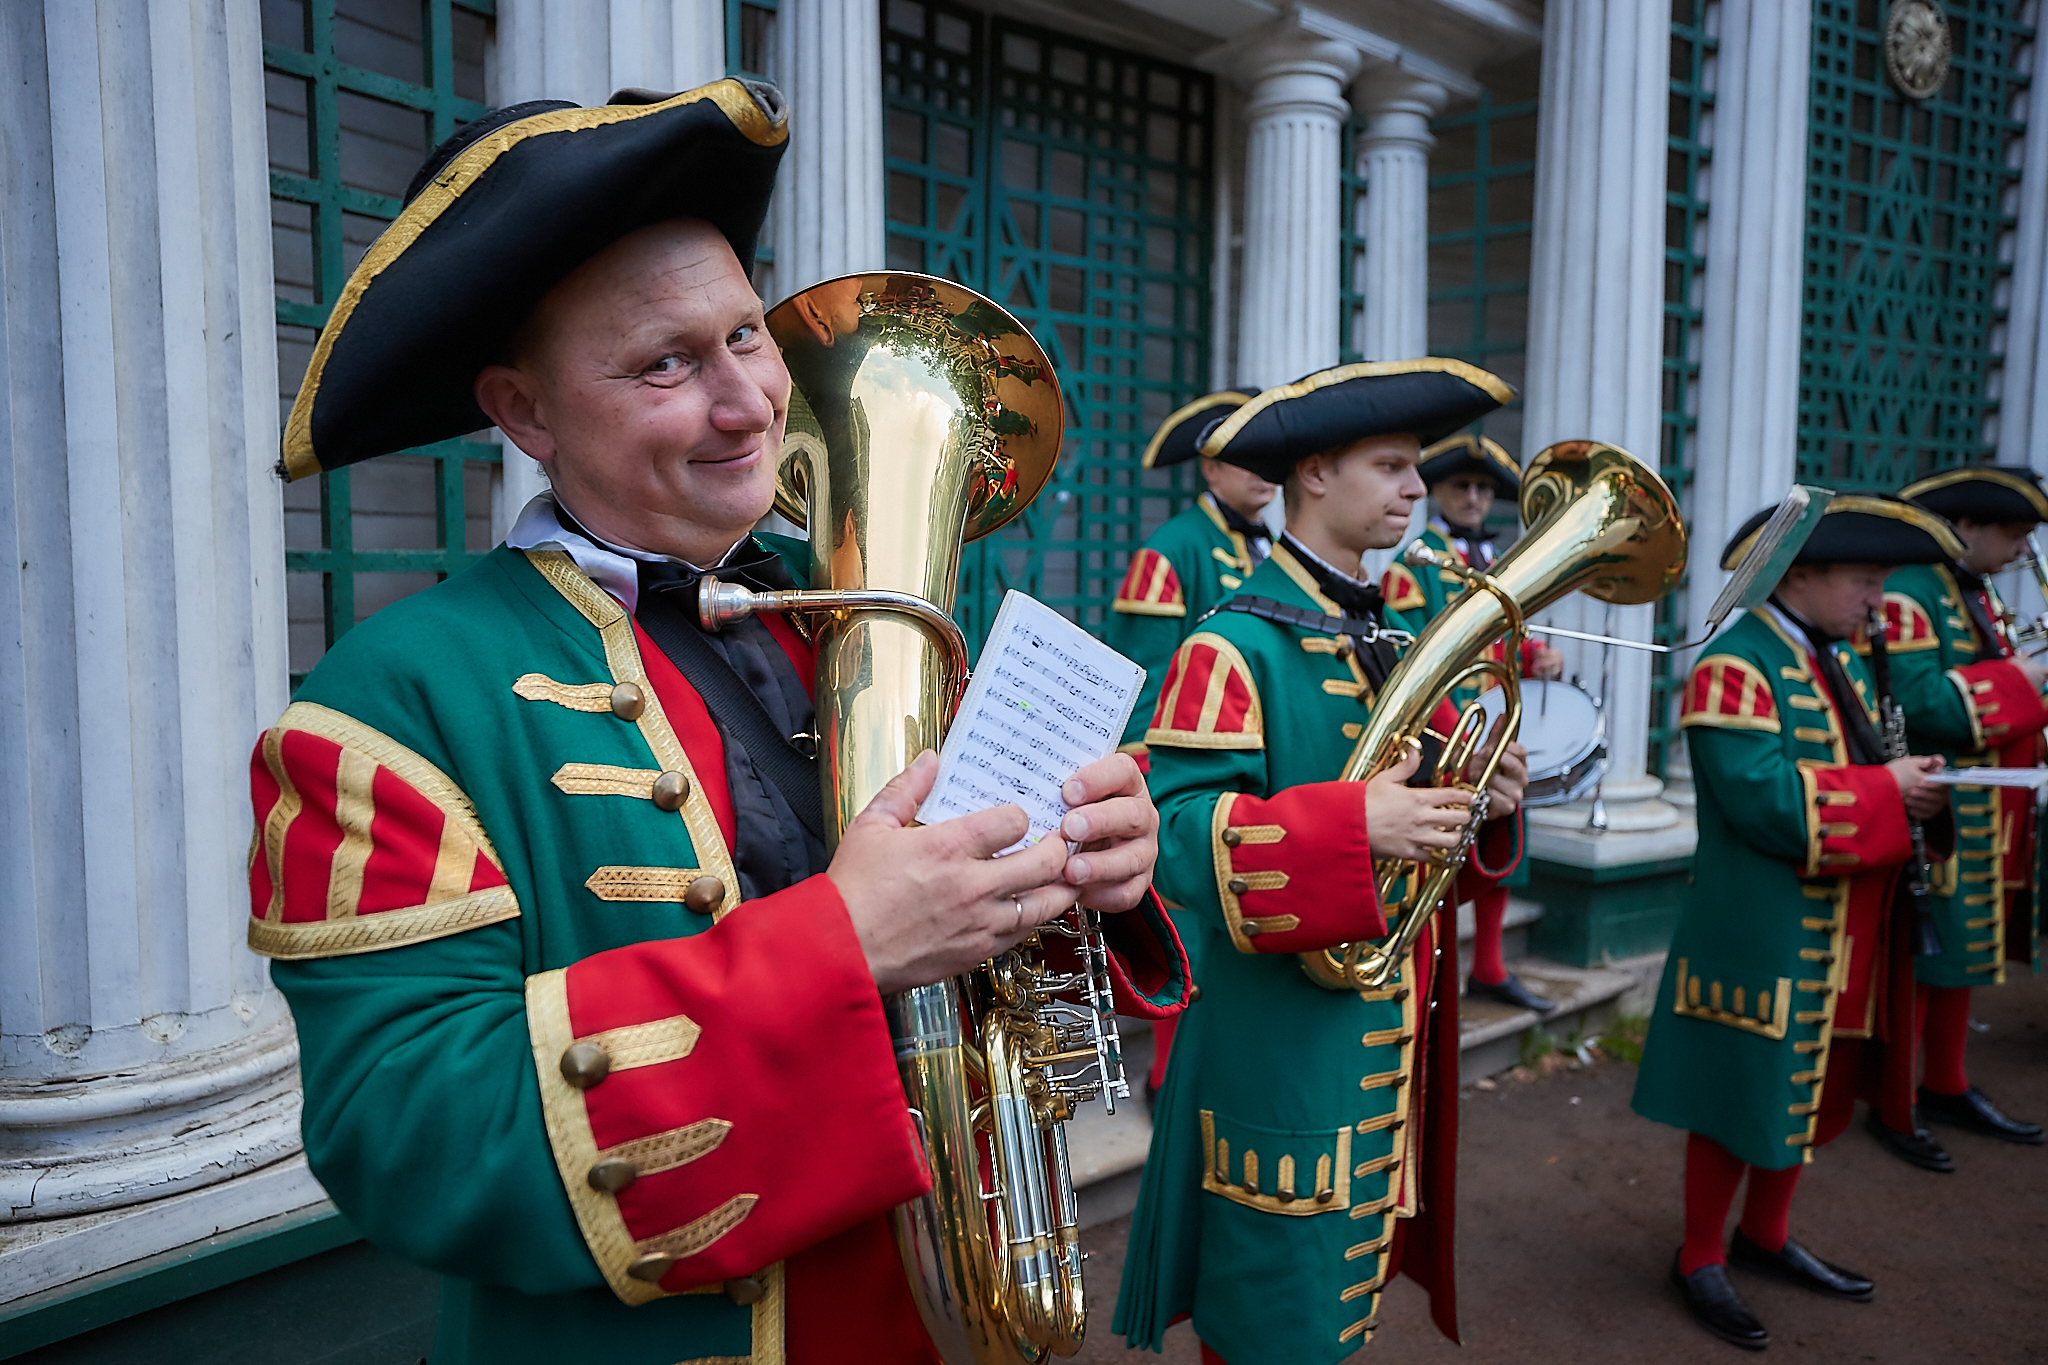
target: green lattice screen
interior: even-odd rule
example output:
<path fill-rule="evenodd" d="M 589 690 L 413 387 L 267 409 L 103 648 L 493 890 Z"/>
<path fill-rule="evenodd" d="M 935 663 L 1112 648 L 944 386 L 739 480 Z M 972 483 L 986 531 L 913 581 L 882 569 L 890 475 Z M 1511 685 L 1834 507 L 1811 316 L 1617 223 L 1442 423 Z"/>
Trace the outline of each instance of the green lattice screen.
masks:
<path fill-rule="evenodd" d="M 287 410 L 333 302 L 363 252 L 399 210 L 403 190 L 430 147 L 484 111 L 484 64 L 494 0 L 261 0 L 282 408 Z M 466 567 L 490 547 L 491 468 L 500 458 L 496 445 L 455 439 L 285 487 L 286 558 L 293 685 L 339 636 L 374 610 Z"/>
<path fill-rule="evenodd" d="M 981 637 L 1006 588 L 1027 591 L 1093 629 L 1100 626 L 1132 548 L 1195 492 L 1192 471 L 1142 472 L 1137 459 L 1159 420 L 1208 388 L 1212 80 L 1202 73 L 964 9 L 892 0 L 885 10 L 889 265 L 947 276 L 990 295 L 1027 322 L 1056 365 L 1069 407 L 1065 443 L 1056 479 L 1011 529 L 967 548 L 958 613 L 970 639 Z"/>
<path fill-rule="evenodd" d="M 1706 23 L 1707 0 L 1673 0 L 1665 230 L 1664 317 L 1659 465 L 1661 473 L 1685 506 L 1689 506 L 1698 415 L 1699 335 L 1704 286 L 1706 201 L 1697 193 L 1712 154 L 1703 137 L 1715 97 L 1704 76 L 1718 41 Z M 1674 717 L 1681 678 L 1672 677 L 1672 655 L 1653 655 L 1648 764 L 1650 772 L 1661 772 L 1678 737 Z M 1658 603 L 1653 638 L 1668 645 L 1682 639 L 1681 587 Z"/>
<path fill-rule="evenodd" d="M 1948 0 L 1952 63 L 1946 85 L 1927 101 L 1910 100 L 1887 80 L 1883 52 L 1884 7 L 1876 0 L 1815 0 L 1814 16 L 1798 465 L 1800 478 L 1831 485 L 1892 490 L 1930 471 L 1987 460 L 1994 452 L 1986 427 L 1998 407 L 1986 384 L 1995 359 L 1991 341 L 2006 312 L 1997 299 L 1999 237 L 2012 226 L 2002 204 L 2005 187 L 2019 174 L 2006 155 L 2020 128 L 2011 116 L 2026 82 L 2017 65 L 2018 49 L 2032 34 L 2019 20 L 2020 0 Z"/>

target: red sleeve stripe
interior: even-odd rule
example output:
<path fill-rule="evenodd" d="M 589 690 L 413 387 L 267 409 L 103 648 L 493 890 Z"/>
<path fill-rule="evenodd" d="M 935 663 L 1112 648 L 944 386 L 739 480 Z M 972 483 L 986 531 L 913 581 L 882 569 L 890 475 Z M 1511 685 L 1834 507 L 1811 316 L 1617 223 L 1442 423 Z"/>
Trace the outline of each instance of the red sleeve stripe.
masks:
<path fill-rule="evenodd" d="M 1155 550 L 1141 548 L 1133 556 L 1117 596 L 1117 602 L 1126 606 L 1180 606 L 1184 601 L 1182 589 L 1170 560 Z"/>
<path fill-rule="evenodd" d="M 1191 643 L 1180 652 L 1162 692 L 1155 725 L 1168 729 L 1194 731 L 1207 704 L 1211 678 L 1218 660 L 1218 651 L 1207 644 Z"/>

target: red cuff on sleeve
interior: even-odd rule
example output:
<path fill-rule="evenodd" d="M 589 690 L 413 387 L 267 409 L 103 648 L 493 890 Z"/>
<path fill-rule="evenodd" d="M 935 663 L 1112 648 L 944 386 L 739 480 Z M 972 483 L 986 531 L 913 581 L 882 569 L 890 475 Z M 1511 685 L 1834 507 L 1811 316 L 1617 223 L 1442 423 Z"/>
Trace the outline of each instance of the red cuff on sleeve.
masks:
<path fill-rule="evenodd" d="M 636 944 L 585 958 L 566 970 L 567 1021 L 579 1041 L 597 1041 L 610 1055 L 609 1074 L 581 1091 L 599 1161 L 629 1161 L 638 1173 L 612 1193 L 637 1250 L 676 1257 L 659 1284 L 670 1293 L 746 1275 L 885 1211 L 929 1189 L 929 1177 L 907 1107 L 880 998 L 836 887 L 823 875 L 744 905 L 698 936 Z"/>
<path fill-rule="evenodd" d="M 2039 732 L 2048 725 L 2048 706 L 2014 661 L 2000 658 L 1957 668 L 1954 673 L 1962 680 L 1987 745 L 1994 747 Z"/>
<path fill-rule="evenodd" d="M 1185 1008 L 1191 973 L 1184 946 L 1156 891 L 1148 887 L 1144 903 L 1129 912 L 1103 917 L 1103 936 L 1110 953 L 1110 972 L 1118 1014 L 1151 1019 L 1171 1018 Z"/>
<path fill-rule="evenodd" d="M 1911 834 L 1903 799 L 1894 776 L 1883 765 L 1860 765 L 1839 768 L 1803 770 L 1802 776 L 1807 783 L 1808 858 L 1805 874 L 1811 876 L 1904 864 L 1911 852 Z"/>
<path fill-rule="evenodd" d="M 1377 901 L 1366 825 L 1363 783 L 1327 782 L 1291 787 L 1267 799 L 1234 793 L 1219 798 L 1212 821 L 1212 849 L 1219 899 L 1227 928 L 1239 952 L 1284 954 L 1314 951 L 1341 943 L 1384 936 L 1385 923 Z"/>

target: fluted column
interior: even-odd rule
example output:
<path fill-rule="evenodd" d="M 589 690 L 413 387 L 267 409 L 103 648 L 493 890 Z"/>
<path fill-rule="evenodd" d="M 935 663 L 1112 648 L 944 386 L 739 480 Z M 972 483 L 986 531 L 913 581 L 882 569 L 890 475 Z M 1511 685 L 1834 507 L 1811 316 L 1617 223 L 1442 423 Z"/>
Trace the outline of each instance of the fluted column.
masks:
<path fill-rule="evenodd" d="M 2048 382 L 2048 72 L 2041 71 L 2041 58 L 2047 50 L 2038 36 L 2032 43 L 2031 68 L 2034 74 L 2026 99 L 2025 128 L 2004 365 L 2000 383 L 1998 462 L 2030 466 L 2038 472 L 2048 473 L 2048 396 L 2040 391 Z M 2013 608 L 2029 619 L 2048 608 L 2030 573 L 2022 572 L 2001 576 L 2000 588 Z"/>
<path fill-rule="evenodd" d="M 190 1205 L 196 1191 L 255 1179 L 269 1192 L 250 1216 L 265 1217 L 321 1198 L 299 1161 L 289 1179 L 271 1177 L 299 1149 L 295 1035 L 262 961 L 247 951 L 248 751 L 288 702 L 270 218 L 257 0 L 51 0 L 0 6 L 0 115 L 9 154 L 0 160 L 0 558 L 15 581 L 0 597 L 0 948 L 0 1224 L 56 1220 L 0 1241 L 0 1302 L 46 1286 L 68 1218 L 149 1202 Z M 162 1235 L 92 1219 L 106 1232 L 97 1253 L 65 1262 L 73 1275 L 164 1249 Z M 200 1213 L 192 1237 L 235 1224 Z"/>
<path fill-rule="evenodd" d="M 1232 74 L 1246 90 L 1245 217 L 1238 365 L 1238 381 L 1252 387 L 1272 386 L 1337 363 L 1340 343 L 1340 212 L 1342 123 L 1350 111 L 1343 92 L 1361 60 L 1355 47 L 1308 32 L 1290 15 L 1251 35 L 1231 59 Z"/>
<path fill-rule="evenodd" d="M 1590 437 L 1617 443 L 1654 466 L 1659 451 L 1664 200 L 1668 125 L 1669 5 L 1651 0 L 1551 0 L 1545 11 L 1524 444 L 1530 454 L 1559 439 Z M 1592 812 L 1584 804 L 1531 813 L 1531 851 L 1566 862 L 1608 864 L 1670 855 L 1660 844 L 1692 839 L 1673 807 L 1658 799 L 1662 783 L 1646 774 L 1650 659 L 1641 651 L 1613 649 L 1604 691 L 1611 767 L 1602 794 L 1607 837 L 1583 834 Z M 1614 607 L 1577 596 L 1544 614 L 1551 623 L 1649 640 L 1653 607 Z M 1602 674 L 1601 648 L 1560 642 L 1572 672 L 1597 687 Z M 1673 830 L 1663 839 L 1614 838 Z"/>
<path fill-rule="evenodd" d="M 603 103 L 613 91 L 630 87 L 677 92 L 711 82 L 725 75 L 724 0 L 500 0 L 497 17 L 497 80 L 492 101 L 500 106 L 540 99 L 563 99 L 586 105 Z M 540 466 L 507 443 L 503 466 L 499 536 L 528 500 L 547 485 Z"/>
<path fill-rule="evenodd" d="M 1358 342 L 1365 360 L 1396 360 L 1423 356 L 1428 350 L 1427 298 L 1428 288 L 1427 230 L 1428 156 L 1436 141 L 1429 124 L 1448 99 L 1443 85 L 1385 67 L 1359 79 L 1353 97 L 1366 122 L 1357 143 L 1358 167 L 1366 183 L 1361 228 L 1364 244 L 1363 277 L 1358 281 L 1364 300 L 1363 330 Z"/>
<path fill-rule="evenodd" d="M 777 78 L 790 102 L 790 136 L 771 210 L 771 239 L 775 256 L 770 302 L 818 281 L 851 272 L 879 269 L 885 265 L 880 0 L 784 0 L 777 12 Z"/>
<path fill-rule="evenodd" d="M 1808 118 L 1811 16 L 1803 9 L 1767 0 L 1722 0 L 1701 339 L 1700 405 L 1688 513 L 1693 546 L 1686 603 L 1686 638 L 1696 638 L 1727 575 L 1718 568 L 1719 553 L 1736 528 L 1759 507 L 1780 499 L 1795 478 L 1805 209 L 1805 130 Z"/>

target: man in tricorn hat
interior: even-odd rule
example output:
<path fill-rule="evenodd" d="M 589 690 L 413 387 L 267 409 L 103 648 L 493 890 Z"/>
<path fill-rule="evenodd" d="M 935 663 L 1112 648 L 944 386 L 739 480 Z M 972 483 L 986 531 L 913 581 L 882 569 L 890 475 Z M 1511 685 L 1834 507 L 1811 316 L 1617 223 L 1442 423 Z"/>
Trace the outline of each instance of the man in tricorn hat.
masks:
<path fill-rule="evenodd" d="M 1388 934 L 1374 879 L 1373 858 L 1415 858 L 1459 845 L 1473 812 L 1463 789 L 1406 786 L 1423 756 L 1415 752 L 1365 783 L 1337 781 L 1410 625 L 1357 576 L 1363 551 L 1397 544 L 1424 489 L 1415 468 L 1422 447 L 1512 397 L 1499 378 L 1455 359 L 1345 365 L 1266 392 L 1211 424 L 1200 450 L 1283 486 L 1288 521 L 1269 558 L 1181 644 L 1167 673 L 1147 732 L 1152 790 L 1161 812 L 1160 890 L 1201 922 L 1202 1003 L 1180 1027 L 1156 1120 L 1113 1327 L 1136 1347 L 1158 1349 L 1167 1326 L 1190 1313 L 1207 1361 L 1332 1360 L 1360 1348 L 1372 1332 L 1381 1287 L 1401 1268 L 1431 1289 L 1434 1320 L 1455 1339 L 1452 1241 L 1458 1045 L 1455 974 L 1436 969 L 1434 931 L 1426 932 L 1383 988 L 1327 990 L 1304 974 L 1296 956 Z M 1517 745 L 1492 785 L 1490 817 L 1512 813 L 1526 773 Z M 1481 853 L 1500 871 L 1512 852 L 1512 821 L 1493 818 L 1480 837 Z"/>
<path fill-rule="evenodd" d="M 1487 526 L 1496 498 L 1514 501 L 1521 489 L 1520 470 L 1504 448 L 1488 437 L 1461 431 L 1425 449 L 1418 471 L 1438 509 L 1419 538 L 1429 548 L 1467 566 L 1489 571 L 1499 554 Z M 1460 901 L 1470 900 L 1474 909 L 1473 959 L 1466 994 L 1542 1014 L 1555 1009 L 1555 1002 L 1536 993 L 1507 968 L 1503 954 L 1503 932 L 1510 887 L 1528 884 L 1527 867 L 1521 864 L 1509 878 L 1493 883 L 1467 875 L 1457 890 Z M 1397 560 L 1384 572 L 1381 589 L 1389 607 L 1427 624 L 1464 593 L 1467 580 L 1449 570 L 1413 568 Z M 1554 681 L 1563 675 L 1563 655 L 1547 644 L 1532 637 L 1522 645 L 1518 665 L 1523 676 Z M 1505 644 L 1496 642 L 1487 657 L 1505 663 Z M 1476 687 L 1453 694 L 1460 706 L 1477 693 Z"/>
<path fill-rule="evenodd" d="M 1961 549 L 1941 519 L 1894 498 L 1836 497 L 1765 606 L 1747 614 L 1709 645 L 1687 681 L 1681 714 L 1698 791 L 1699 850 L 1652 1014 L 1633 1102 L 1638 1114 L 1686 1130 L 1683 1242 L 1669 1275 L 1695 1319 L 1713 1335 L 1742 1346 L 1761 1349 L 1770 1337 L 1726 1277 L 1729 1264 L 1845 1300 L 1868 1301 L 1871 1281 L 1820 1259 L 1787 1234 L 1791 1202 L 1802 1166 L 1847 1127 L 1859 1090 L 1894 1128 L 1911 1129 L 1911 928 L 1892 913 L 1894 883 L 1913 851 L 1910 820 L 1931 820 L 1946 809 L 1946 796 L 1925 779 L 1944 765 L 1940 756 L 1885 759 L 1872 674 L 1848 643 L 1881 601 L 1886 574 L 1899 565 L 1942 563 Z M 1746 522 L 1724 553 L 1721 567 L 1733 570 L 1751 550 L 1771 508 Z M 1727 1215 L 1746 1173 L 1749 1187 L 1733 1245 L 1723 1246 Z"/>
<path fill-rule="evenodd" d="M 1954 562 L 1901 567 L 1886 583 L 1885 610 L 1895 686 L 1913 741 L 1959 766 L 2033 767 L 2041 762 L 2048 709 L 2040 696 L 2048 668 L 2016 656 L 2003 607 L 1989 578 L 2027 552 L 2027 537 L 2048 515 L 2048 500 L 2035 473 L 2025 468 L 1985 466 L 1949 471 L 1912 484 L 1899 495 L 1951 522 L 1964 550 Z M 1918 1117 L 2022 1145 L 2042 1145 L 2042 1127 L 2004 1114 L 1968 1078 L 1965 1062 L 1972 988 L 2003 983 L 2009 961 L 2034 966 L 2038 887 L 2034 793 L 2025 789 L 1958 786 L 1951 792 L 1958 839 L 1953 859 L 1936 870 L 1931 898 L 1941 952 L 1914 960 L 1923 1077 L 1918 1093 Z M 1941 1173 L 1955 1169 L 1951 1155 L 1930 1137 L 1888 1128 L 1873 1113 L 1871 1130 L 1890 1151 L 1909 1162 Z"/>
<path fill-rule="evenodd" d="M 1149 763 L 1144 739 L 1165 671 L 1184 636 L 1215 606 L 1235 592 L 1270 551 L 1271 532 L 1259 517 L 1280 490 L 1247 469 L 1196 453 L 1197 437 L 1217 418 L 1255 396 L 1239 390 L 1223 390 L 1192 401 L 1167 416 L 1141 456 L 1144 469 L 1164 469 L 1196 459 L 1205 488 L 1192 505 L 1164 522 L 1132 557 L 1104 629 L 1104 640 L 1145 669 L 1146 681 L 1136 701 L 1121 746 L 1145 768 Z M 1147 1103 L 1154 1102 L 1169 1060 L 1175 1020 L 1163 1018 L 1152 1026 L 1153 1056 L 1145 1083 Z"/>
<path fill-rule="evenodd" d="M 1157 822 L 1132 760 L 1115 755 L 1074 775 L 1063 839 L 994 860 L 1025 828 L 1014 807 L 911 828 L 937 765 L 927 753 L 883 790 L 828 854 L 817 806 L 811 646 L 779 616 L 701 632 L 692 607 L 702 568 L 763 588 L 801 582 L 810 563 L 799 544 L 749 532 L 770 507 L 791 385 L 746 273 L 787 130 L 774 89 L 730 80 L 651 102 L 518 106 L 470 125 L 428 162 L 406 207 L 352 276 L 321 339 L 286 432 L 285 469 L 303 476 L 494 423 L 546 467 L 553 487 L 479 565 L 358 625 L 334 645 L 256 750 L 251 945 L 269 956 L 299 1025 L 309 1163 L 338 1206 L 372 1242 L 444 1275 L 436 1362 L 792 1362 L 933 1360 L 882 1215 L 930 1185 L 897 1070 L 882 995 L 963 972 L 1079 900 L 1113 915 L 1119 1009 L 1155 1015 L 1177 1007 L 1187 973 L 1163 914 L 1146 894 Z"/>

